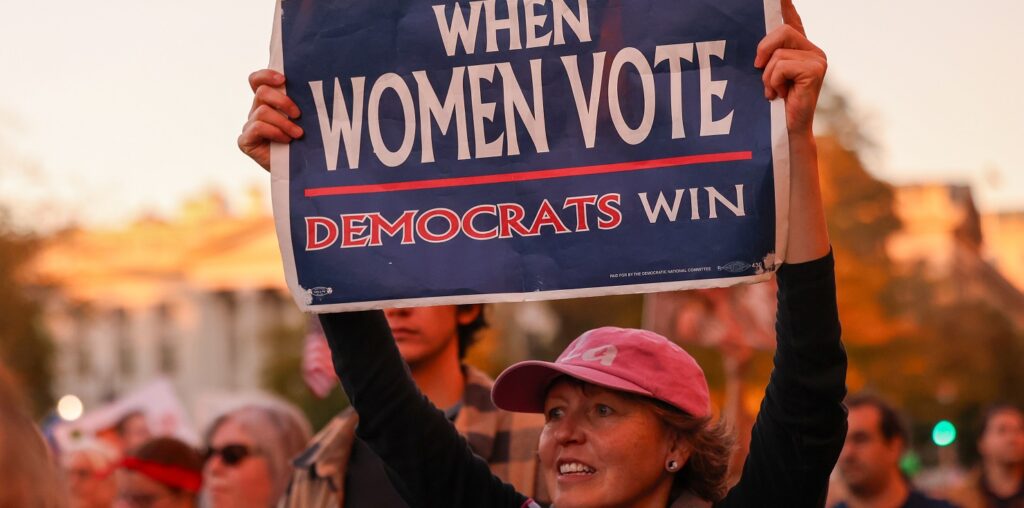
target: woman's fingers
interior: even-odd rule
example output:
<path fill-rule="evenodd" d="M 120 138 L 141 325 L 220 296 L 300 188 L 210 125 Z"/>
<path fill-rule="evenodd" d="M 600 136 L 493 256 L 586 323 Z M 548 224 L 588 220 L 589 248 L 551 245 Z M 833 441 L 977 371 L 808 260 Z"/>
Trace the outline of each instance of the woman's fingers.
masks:
<path fill-rule="evenodd" d="M 237 142 L 239 149 L 266 170 L 270 172 L 270 148 L 269 141 L 287 142 L 289 137 L 278 128 L 260 121 L 248 121 L 245 125 L 242 132 L 239 136 Z"/>
<path fill-rule="evenodd" d="M 249 121 L 259 121 L 276 127 L 281 131 L 293 138 L 298 138 L 302 136 L 303 130 L 280 111 L 266 104 L 262 104 L 250 113 Z M 291 139 L 286 140 L 291 142 Z"/>
<path fill-rule="evenodd" d="M 774 52 L 779 49 L 792 49 L 816 52 L 824 56 L 823 52 L 806 38 L 801 32 L 789 25 L 784 25 L 777 28 L 765 36 L 758 45 L 755 60 L 755 67 L 760 68 L 766 65 L 771 58 Z"/>
<path fill-rule="evenodd" d="M 251 148 L 260 145 L 266 145 L 267 141 L 272 141 L 280 143 L 289 143 L 293 138 L 279 127 L 275 125 L 259 120 L 254 120 L 247 123 L 242 133 L 239 138 L 239 145 L 243 150 L 247 147 Z"/>
<path fill-rule="evenodd" d="M 291 120 L 299 117 L 300 111 L 296 104 L 283 92 L 285 77 L 281 73 L 268 69 L 261 69 L 250 74 L 248 80 L 254 95 L 248 119 L 244 125 L 237 141 L 240 150 L 269 171 L 270 142 L 287 143 L 303 135 L 302 129 Z"/>
<path fill-rule="evenodd" d="M 792 93 L 796 92 L 817 94 L 821 87 L 825 72 L 825 63 L 812 59 L 781 59 L 773 63 L 771 73 L 766 75 L 767 86 L 774 96 L 769 98 L 782 97 L 788 98 Z"/>
<path fill-rule="evenodd" d="M 787 124 L 791 132 L 809 132 L 813 123 L 814 111 L 827 68 L 826 55 L 794 27 L 787 25 L 773 31 L 759 44 L 756 64 L 764 64 L 764 71 L 762 77 L 766 98 L 772 100 L 779 97 L 786 98 Z"/>
<path fill-rule="evenodd" d="M 275 87 L 283 85 L 285 81 L 284 75 L 276 71 L 269 69 L 261 69 L 250 74 L 248 80 L 252 91 L 255 93 L 260 86 L 265 85 Z"/>
<path fill-rule="evenodd" d="M 266 104 L 261 104 L 252 111 L 238 139 L 238 145 L 241 151 L 253 159 L 265 169 L 270 170 L 270 142 L 289 143 L 294 139 L 302 136 L 303 130 L 278 110 Z"/>
<path fill-rule="evenodd" d="M 260 84 L 255 92 L 254 103 L 254 108 L 261 104 L 266 104 L 280 111 L 290 118 L 298 118 L 300 115 L 300 111 L 296 104 L 285 94 L 278 89 L 265 84 Z"/>
<path fill-rule="evenodd" d="M 775 52 L 766 66 L 762 76 L 762 80 L 766 90 L 767 98 L 772 99 L 778 96 L 786 97 L 788 89 L 792 86 L 812 86 L 815 91 L 819 88 L 827 70 L 827 62 L 823 55 L 816 52 L 780 49 Z"/>
<path fill-rule="evenodd" d="M 813 117 L 826 69 L 826 64 L 822 59 L 780 59 L 773 66 L 772 71 L 768 78 L 768 86 L 773 93 L 786 99 L 786 111 L 787 123 L 790 133 L 810 133 L 813 122 Z"/>
<path fill-rule="evenodd" d="M 281 87 L 285 81 L 284 75 L 269 69 L 263 69 L 252 73 L 249 77 L 249 83 L 254 95 L 250 113 L 254 112 L 260 105 L 267 104 L 281 111 L 290 118 L 296 118 L 300 115 L 300 111 L 296 104 L 286 95 Z"/>
<path fill-rule="evenodd" d="M 293 138 L 276 125 L 260 120 L 254 120 L 247 121 L 238 139 L 237 143 L 240 150 L 269 172 L 270 169 L 270 142 L 289 143 Z"/>
<path fill-rule="evenodd" d="M 805 52 L 799 50 L 781 49 L 777 49 L 772 55 L 762 74 L 762 80 L 765 88 L 766 98 L 771 100 L 779 96 L 786 96 L 782 91 L 773 86 L 771 82 L 771 78 L 774 74 L 775 67 L 781 60 L 796 60 L 806 58 Z"/>
<path fill-rule="evenodd" d="M 802 20 L 795 7 L 792 0 L 782 0 L 781 5 L 782 15 L 784 23 L 792 27 L 801 34 L 807 36 L 803 25 Z"/>

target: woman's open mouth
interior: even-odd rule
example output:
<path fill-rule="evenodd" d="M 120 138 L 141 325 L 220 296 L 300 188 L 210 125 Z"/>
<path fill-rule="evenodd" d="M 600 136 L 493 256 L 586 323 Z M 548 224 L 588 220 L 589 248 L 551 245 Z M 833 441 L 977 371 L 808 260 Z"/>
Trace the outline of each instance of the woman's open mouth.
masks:
<path fill-rule="evenodd" d="M 591 475 L 597 472 L 595 469 L 587 465 L 580 462 L 570 461 L 558 463 L 558 471 L 560 476 L 573 475 Z"/>

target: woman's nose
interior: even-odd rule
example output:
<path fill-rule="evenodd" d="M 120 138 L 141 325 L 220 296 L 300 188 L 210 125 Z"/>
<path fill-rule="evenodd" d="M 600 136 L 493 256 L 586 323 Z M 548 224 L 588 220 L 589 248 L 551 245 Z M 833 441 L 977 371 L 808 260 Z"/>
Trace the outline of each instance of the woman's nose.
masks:
<path fill-rule="evenodd" d="M 557 422 L 553 435 L 557 443 L 563 446 L 571 444 L 579 444 L 585 441 L 585 433 L 582 428 L 578 419 L 570 415 L 566 415 Z"/>
<path fill-rule="evenodd" d="M 207 461 L 204 465 L 204 473 L 213 476 L 217 476 L 223 473 L 225 467 L 218 454 L 213 454 Z"/>

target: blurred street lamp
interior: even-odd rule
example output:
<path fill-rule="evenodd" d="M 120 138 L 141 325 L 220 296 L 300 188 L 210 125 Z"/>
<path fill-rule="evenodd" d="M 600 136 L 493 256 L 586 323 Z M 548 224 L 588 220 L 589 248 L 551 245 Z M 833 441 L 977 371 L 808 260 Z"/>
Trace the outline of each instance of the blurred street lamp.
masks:
<path fill-rule="evenodd" d="M 69 422 L 74 421 L 81 417 L 84 411 L 84 407 L 82 402 L 77 396 L 68 394 L 62 397 L 57 404 L 57 413 L 60 418 Z"/>

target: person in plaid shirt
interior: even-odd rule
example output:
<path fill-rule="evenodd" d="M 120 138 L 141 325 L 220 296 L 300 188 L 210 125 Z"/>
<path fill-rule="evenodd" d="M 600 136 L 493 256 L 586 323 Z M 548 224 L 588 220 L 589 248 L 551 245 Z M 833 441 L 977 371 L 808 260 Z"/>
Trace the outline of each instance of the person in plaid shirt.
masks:
<path fill-rule="evenodd" d="M 498 410 L 491 401 L 490 392 L 494 380 L 462 361 L 478 330 L 486 326 L 481 305 L 462 305 L 388 310 L 386 316 L 402 356 L 419 388 L 437 407 L 441 408 L 468 442 L 473 451 L 489 464 L 493 473 L 542 502 L 548 499 L 544 483 L 539 479 L 536 448 L 543 421 L 541 416 Z M 406 507 L 401 495 L 405 487 L 389 475 L 381 460 L 354 434 L 359 418 L 350 407 L 333 419 L 311 442 L 310 447 L 295 460 L 291 483 L 280 503 L 280 508 L 317 507 Z M 304 350 L 303 375 L 307 385 L 319 396 L 324 397 L 337 385 L 329 350 L 317 320 L 312 318 Z"/>

